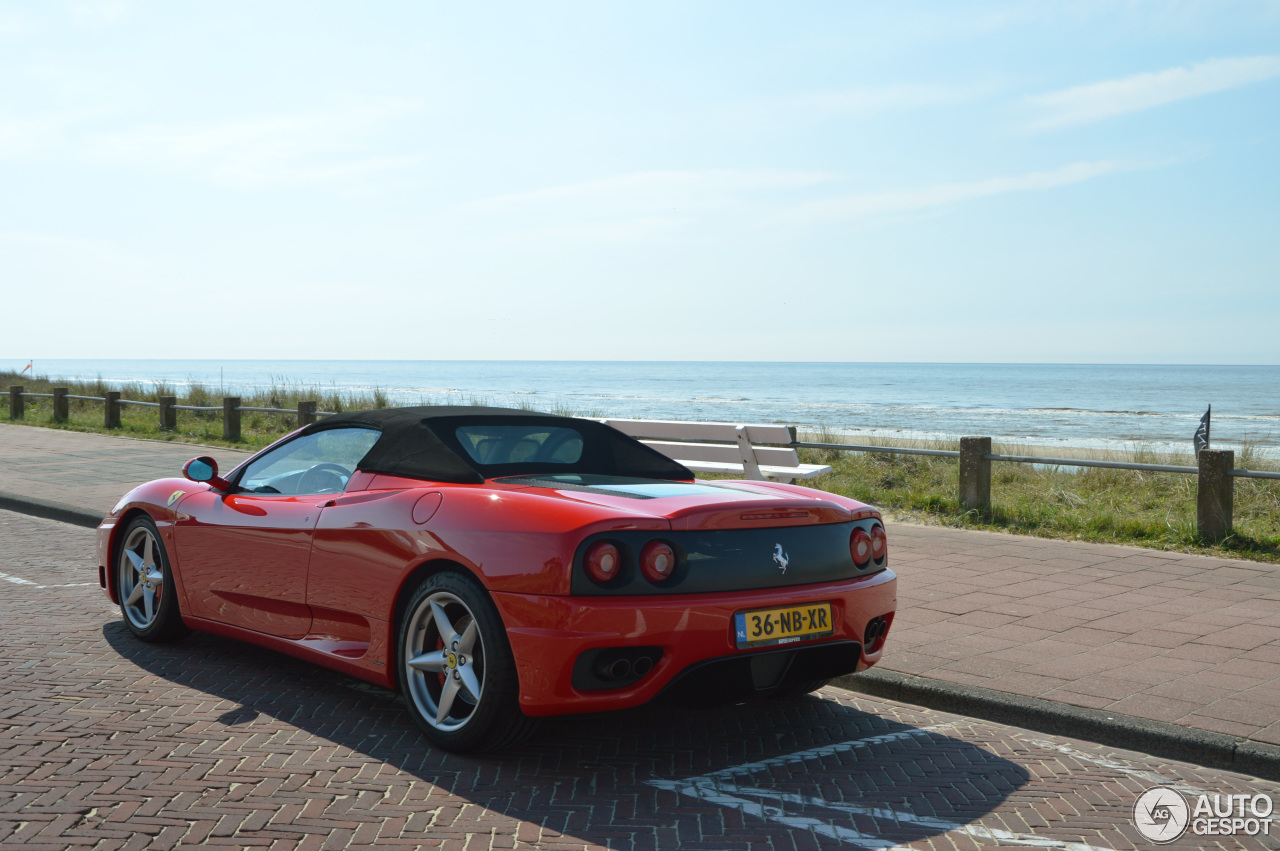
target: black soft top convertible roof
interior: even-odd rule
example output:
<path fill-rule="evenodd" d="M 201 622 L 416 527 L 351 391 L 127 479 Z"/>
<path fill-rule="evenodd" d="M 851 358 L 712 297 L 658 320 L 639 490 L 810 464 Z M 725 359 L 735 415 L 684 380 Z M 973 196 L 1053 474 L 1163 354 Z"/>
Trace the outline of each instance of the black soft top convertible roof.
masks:
<path fill-rule="evenodd" d="M 693 480 L 693 473 L 684 466 L 618 430 L 595 421 L 506 408 L 467 406 L 423 406 L 382 409 L 336 414 L 303 429 L 303 434 L 350 426 L 380 429 L 381 436 L 356 467 L 361 471 L 453 483 L 479 483 L 498 476 L 555 473 L 584 473 L 670 480 Z M 456 436 L 456 428 L 466 425 L 533 425 L 573 429 L 583 437 L 583 451 L 578 461 L 572 463 L 528 462 L 486 465 L 474 461 Z"/>

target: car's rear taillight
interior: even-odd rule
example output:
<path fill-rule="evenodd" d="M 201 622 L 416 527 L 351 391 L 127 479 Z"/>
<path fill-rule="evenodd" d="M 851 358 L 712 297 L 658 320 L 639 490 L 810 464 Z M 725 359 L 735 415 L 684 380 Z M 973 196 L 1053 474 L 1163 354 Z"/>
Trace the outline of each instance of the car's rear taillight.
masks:
<path fill-rule="evenodd" d="M 879 525 L 874 525 L 870 534 L 872 546 L 872 554 L 876 562 L 882 562 L 885 558 L 887 554 L 887 537 L 883 526 Z"/>
<path fill-rule="evenodd" d="M 864 530 L 857 527 L 852 533 L 850 539 L 850 552 L 855 566 L 860 569 L 865 567 L 871 560 L 873 556 L 873 544 L 871 536 Z"/>
<path fill-rule="evenodd" d="M 642 572 L 649 581 L 655 584 L 661 584 L 671 577 L 675 570 L 677 562 L 676 555 L 672 547 L 664 541 L 655 540 L 646 544 L 641 553 L 640 562 Z"/>
<path fill-rule="evenodd" d="M 617 546 L 607 541 L 598 541 L 588 549 L 584 560 L 587 573 L 595 581 L 606 585 L 618 576 L 621 566 L 621 555 Z"/>

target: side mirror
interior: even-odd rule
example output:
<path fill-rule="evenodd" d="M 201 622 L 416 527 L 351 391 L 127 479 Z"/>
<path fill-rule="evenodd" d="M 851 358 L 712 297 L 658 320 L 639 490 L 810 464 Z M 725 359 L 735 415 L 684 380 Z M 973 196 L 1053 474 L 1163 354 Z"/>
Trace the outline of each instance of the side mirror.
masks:
<path fill-rule="evenodd" d="M 184 466 L 182 472 L 185 478 L 194 482 L 199 482 L 208 484 L 218 491 L 226 492 L 230 490 L 230 483 L 218 476 L 218 466 L 216 460 L 208 456 L 202 456 L 189 460 Z"/>

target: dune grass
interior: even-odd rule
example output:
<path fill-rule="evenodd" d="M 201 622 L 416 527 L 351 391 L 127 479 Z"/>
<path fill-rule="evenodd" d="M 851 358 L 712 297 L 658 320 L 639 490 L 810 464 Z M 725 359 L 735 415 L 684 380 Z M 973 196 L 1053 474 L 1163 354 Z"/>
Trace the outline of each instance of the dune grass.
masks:
<path fill-rule="evenodd" d="M 1236 478 L 1234 507 L 1235 535 L 1216 545 L 1204 540 L 1195 529 L 1196 479 L 1195 475 L 993 462 L 991 512 L 961 511 L 958 498 L 958 463 L 951 458 L 801 449 L 802 461 L 832 465 L 832 473 L 803 483 L 879 506 L 893 520 L 1077 540 L 1134 545 L 1280 563 L 1280 481 Z M 68 423 L 53 423 L 52 399 L 27 399 L 23 424 L 152 439 L 248 449 L 265 446 L 297 427 L 295 414 L 242 413 L 242 440 L 234 444 L 222 440 L 221 412 L 178 412 L 176 431 L 161 431 L 157 408 L 122 406 L 122 429 L 109 431 L 103 427 L 103 402 L 71 400 Z M 53 386 L 67 386 L 72 395 L 102 396 L 108 389 L 120 390 L 124 399 L 155 401 L 162 395 L 177 395 L 179 404 L 206 407 L 221 406 L 221 393 L 194 380 L 181 390 L 158 383 L 110 385 L 102 381 L 72 382 L 0 372 L 0 390 L 19 383 L 32 393 L 50 393 Z M 263 391 L 241 397 L 241 406 L 296 409 L 299 400 L 316 400 L 320 411 L 336 412 L 387 407 L 391 403 L 382 389 L 359 393 L 292 384 L 282 378 Z M 1194 467 L 1193 456 L 1170 456 L 1139 446 L 1119 458 L 1110 452 L 1107 459 Z M 1236 456 L 1236 468 L 1276 471 L 1280 466 L 1247 444 Z M 955 450 L 957 441 L 909 441 L 859 437 L 862 444 Z M 601 412 L 575 410 L 560 403 L 548 411 L 568 416 L 604 417 Z M 849 442 L 832 432 L 801 433 L 807 442 Z M 1000 454 L 1036 454 L 1029 446 L 1003 443 L 994 448 Z M 0 403 L 0 422 L 9 422 L 7 399 Z M 466 404 L 494 404 L 487 398 L 470 398 Z M 527 400 L 518 407 L 547 409 Z M 443 404 L 424 397 L 419 404 Z"/>
<path fill-rule="evenodd" d="M 809 486 L 852 497 L 877 506 L 895 520 L 1085 541 L 1113 543 L 1251 559 L 1280 563 L 1280 480 L 1234 479 L 1234 535 L 1214 545 L 1196 532 L 1196 475 L 992 461 L 991 512 L 962 511 L 958 496 L 958 462 L 953 458 L 804 449 L 799 452 L 805 462 L 831 465 L 834 472 L 805 482 Z M 1195 467 L 1195 457 L 1163 454 L 1139 445 L 1122 457 L 1108 452 L 1106 460 Z M 1236 454 L 1236 468 L 1276 471 L 1280 466 L 1248 444 Z M 859 439 L 862 444 L 957 450 L 959 441 L 903 441 Z M 1037 453 L 1020 444 L 998 444 L 992 448 L 996 454 L 1025 455 Z M 828 433 L 800 436 L 807 442 L 850 442 Z"/>
<path fill-rule="evenodd" d="M 54 423 L 51 399 L 26 399 L 23 424 L 80 431 L 114 434 L 140 438 L 249 449 L 261 448 L 298 427 L 296 414 L 245 412 L 241 415 L 241 441 L 229 442 L 222 439 L 222 392 L 193 380 L 180 389 L 161 382 L 110 384 L 101 380 L 80 382 L 50 379 L 42 376 L 20 376 L 13 372 L 0 372 L 0 390 L 5 391 L 0 422 L 10 422 L 7 391 L 10 385 L 22 385 L 27 393 L 51 393 L 54 386 L 67 387 L 70 395 L 101 396 L 108 390 L 120 390 L 122 399 L 155 403 L 162 396 L 176 396 L 178 405 L 220 408 L 209 412 L 177 411 L 177 430 L 168 431 L 160 429 L 158 408 L 123 405 L 121 409 L 121 429 L 108 431 L 104 426 L 104 402 L 69 400 L 69 417 L 66 423 Z M 241 407 L 296 409 L 298 401 L 315 400 L 319 411 L 338 412 L 387 407 L 390 403 L 385 391 L 375 388 L 366 393 L 344 392 L 338 390 L 304 386 L 273 379 L 271 386 L 254 394 L 241 396 Z"/>
<path fill-rule="evenodd" d="M 102 397 L 108 389 L 120 391 L 122 400 L 157 402 L 161 396 L 176 396 L 178 405 L 219 408 L 208 412 L 177 411 L 177 427 L 174 431 L 161 430 L 157 408 L 121 405 L 121 428 L 109 430 L 104 427 L 104 402 L 69 399 L 69 418 L 61 424 L 53 420 L 52 399 L 26 399 L 22 424 L 79 431 L 252 450 L 264 447 L 298 427 L 296 414 L 243 412 L 241 416 L 241 440 L 233 443 L 222 439 L 222 392 L 193 379 L 176 388 L 161 382 L 111 384 L 100 379 L 80 382 L 0 371 L 0 422 L 10 422 L 7 392 L 10 385 L 22 385 L 25 393 L 51 393 L 53 387 L 67 387 L 69 395 Z M 241 407 L 296 409 L 299 401 L 316 401 L 318 411 L 333 413 L 385 408 L 392 404 L 386 391 L 376 387 L 366 392 L 354 392 L 301 384 L 273 376 L 270 387 L 241 398 Z M 562 403 L 538 406 L 533 400 L 520 400 L 513 407 L 571 416 L 602 417 L 602 413 L 574 409 Z M 479 396 L 445 401 L 423 396 L 409 404 L 434 405 L 440 404 L 499 405 L 494 400 Z"/>

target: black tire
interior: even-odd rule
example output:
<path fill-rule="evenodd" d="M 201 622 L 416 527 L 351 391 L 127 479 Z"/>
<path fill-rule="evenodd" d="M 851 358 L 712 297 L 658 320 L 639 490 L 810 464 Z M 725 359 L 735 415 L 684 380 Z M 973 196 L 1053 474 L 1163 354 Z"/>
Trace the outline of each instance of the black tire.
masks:
<path fill-rule="evenodd" d="M 125 625 L 135 637 L 148 642 L 167 642 L 182 639 L 189 631 L 182 621 L 177 589 L 172 577 L 170 562 L 157 527 L 150 517 L 142 515 L 130 521 L 117 540 L 112 580 Z"/>
<path fill-rule="evenodd" d="M 456 572 L 440 572 L 429 577 L 412 592 L 397 631 L 397 683 L 412 717 L 434 746 L 457 753 L 513 748 L 536 730 L 537 720 L 524 715 L 518 704 L 519 685 L 517 671 L 501 617 L 485 590 L 471 577 Z M 443 612 L 444 629 L 433 603 Z"/>
<path fill-rule="evenodd" d="M 796 699 L 816 691 L 827 685 L 831 681 L 828 679 L 819 679 L 780 688 L 768 696 L 773 699 Z"/>

